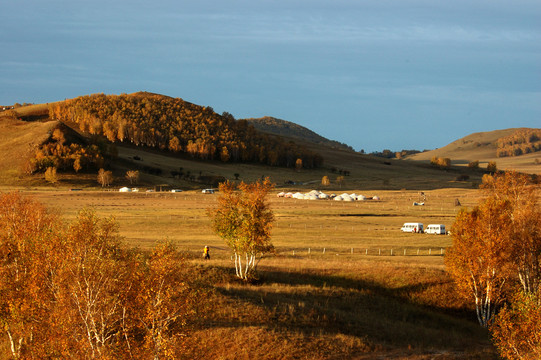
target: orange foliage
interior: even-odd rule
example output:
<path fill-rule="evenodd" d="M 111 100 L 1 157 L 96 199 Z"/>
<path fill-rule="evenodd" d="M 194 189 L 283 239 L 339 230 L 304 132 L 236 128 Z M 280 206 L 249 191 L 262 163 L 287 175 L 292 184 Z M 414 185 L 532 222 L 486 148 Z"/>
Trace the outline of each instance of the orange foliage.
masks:
<path fill-rule="evenodd" d="M 541 129 L 519 129 L 510 135 L 499 139 L 498 142 L 497 156 L 500 157 L 517 156 L 530 153 L 541 151 Z"/>
<path fill-rule="evenodd" d="M 173 152 L 183 152 L 200 159 L 219 159 L 225 162 L 260 162 L 270 165 L 293 167 L 297 158 L 302 158 L 305 167 L 319 167 L 323 160 L 320 155 L 291 142 L 286 142 L 276 137 L 257 132 L 254 127 L 243 120 L 236 121 L 230 114 L 218 115 L 209 107 L 202 107 L 179 99 L 152 94 L 139 93 L 130 95 L 111 95 L 97 94 L 81 97 L 50 105 L 50 117 L 73 126 L 78 126 L 81 131 L 106 137 L 110 141 L 128 141 L 136 145 L 146 146 L 169 150 Z"/>
<path fill-rule="evenodd" d="M 541 358 L 541 293 L 533 294 L 523 292 L 519 292 L 513 297 L 511 305 L 504 307 L 497 316 L 494 325 L 490 328 L 494 342 L 502 357 L 511 360 L 536 360 Z"/>
<path fill-rule="evenodd" d="M 202 300 L 204 294 L 196 284 L 197 274 L 169 244 L 158 246 L 150 257 L 122 249 L 117 224 L 110 218 L 101 220 L 93 211 L 83 210 L 69 227 L 65 227 L 58 217 L 51 214 L 40 204 L 16 194 L 0 195 L 0 320 L 2 334 L 9 340 L 11 356 L 17 358 L 92 358 L 100 359 L 177 357 L 169 344 L 175 344 L 196 314 L 196 300 Z"/>
<path fill-rule="evenodd" d="M 235 258 L 236 275 L 246 281 L 252 276 L 262 255 L 275 250 L 270 241 L 270 233 L 274 220 L 274 215 L 265 198 L 274 186 L 267 177 L 265 180 L 250 184 L 242 182 L 237 186 L 229 182 L 221 183 L 219 187 L 220 193 L 217 207 L 208 211 L 208 215 L 212 218 L 214 231 L 222 238 L 233 251 Z"/>

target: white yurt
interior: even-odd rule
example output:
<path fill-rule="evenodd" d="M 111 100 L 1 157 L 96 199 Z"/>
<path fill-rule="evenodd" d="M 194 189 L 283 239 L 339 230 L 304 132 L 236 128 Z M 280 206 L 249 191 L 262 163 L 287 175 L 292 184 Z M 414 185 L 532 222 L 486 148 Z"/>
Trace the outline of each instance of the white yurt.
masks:
<path fill-rule="evenodd" d="M 380 197 L 378 196 L 373 196 L 372 199 L 375 200 L 379 201 L 380 199 Z"/>
<path fill-rule="evenodd" d="M 366 200 L 366 196 L 362 195 L 358 195 L 356 199 L 359 201 L 364 201 Z"/>
<path fill-rule="evenodd" d="M 299 192 L 295 193 L 292 196 L 292 198 L 299 199 L 304 199 L 304 194 L 303 194 Z"/>
<path fill-rule="evenodd" d="M 119 189 L 119 192 L 131 192 L 131 189 L 127 187 L 123 187 Z"/>
<path fill-rule="evenodd" d="M 277 194 L 277 197 L 284 197 L 285 196 L 285 192 L 281 192 Z"/>
<path fill-rule="evenodd" d="M 320 193 L 318 197 L 320 198 L 318 199 L 328 199 L 329 197 L 328 195 L 324 193 Z"/>
<path fill-rule="evenodd" d="M 342 201 L 343 199 L 341 195 L 337 195 L 339 196 L 335 196 L 333 199 L 333 200 L 338 201 Z"/>

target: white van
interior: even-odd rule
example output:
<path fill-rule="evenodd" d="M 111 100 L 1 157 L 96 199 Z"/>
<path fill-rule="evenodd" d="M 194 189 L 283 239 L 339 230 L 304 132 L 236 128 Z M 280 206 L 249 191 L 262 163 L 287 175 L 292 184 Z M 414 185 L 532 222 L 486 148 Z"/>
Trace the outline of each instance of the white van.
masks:
<path fill-rule="evenodd" d="M 423 231 L 423 223 L 403 223 L 405 224 L 401 227 L 401 231 L 403 232 L 422 233 Z"/>
<path fill-rule="evenodd" d="M 446 232 L 445 225 L 441 224 L 429 224 L 426 229 L 425 232 L 425 233 L 430 234 L 446 234 Z"/>

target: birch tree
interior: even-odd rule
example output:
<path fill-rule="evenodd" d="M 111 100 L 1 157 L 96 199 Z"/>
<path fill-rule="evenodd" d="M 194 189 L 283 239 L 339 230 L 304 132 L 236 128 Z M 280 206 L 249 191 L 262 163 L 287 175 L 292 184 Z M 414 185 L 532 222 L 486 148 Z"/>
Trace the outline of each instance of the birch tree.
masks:
<path fill-rule="evenodd" d="M 192 268 L 184 262 L 180 253 L 168 242 L 161 242 L 154 249 L 146 261 L 141 273 L 139 284 L 139 289 L 135 303 L 134 314 L 138 323 L 142 325 L 145 334 L 144 347 L 150 352 L 149 356 L 156 360 L 164 358 L 174 358 L 175 346 L 175 339 L 185 334 L 189 322 L 196 314 L 196 304 L 204 301 L 203 293 L 195 288 L 192 283 L 196 280 Z"/>
<path fill-rule="evenodd" d="M 54 247 L 61 251 L 60 240 L 62 229 L 56 216 L 39 203 L 21 196 L 17 192 L 0 196 L 0 320 L 1 330 L 9 342 L 9 347 L 12 358 L 41 357 L 54 339 L 52 328 L 53 319 L 51 315 L 51 309 L 54 305 L 56 298 L 55 274 L 58 267 L 58 259 L 48 255 Z"/>
<path fill-rule="evenodd" d="M 447 269 L 454 278 L 463 294 L 473 296 L 480 324 L 484 326 L 489 325 L 495 312 L 495 308 L 507 295 L 505 291 L 518 284 L 525 293 L 536 294 L 539 290 L 541 282 L 541 211 L 538 206 L 537 195 L 539 191 L 539 185 L 532 182 L 530 176 L 511 171 L 506 173 L 483 176 L 482 189 L 486 197 L 471 211 L 463 209 L 458 215 L 452 229 L 453 239 L 453 247 L 447 252 L 446 261 Z"/>
<path fill-rule="evenodd" d="M 460 211 L 451 230 L 453 238 L 453 246 L 446 252 L 445 262 L 448 271 L 455 281 L 460 292 L 465 296 L 474 299 L 477 318 L 481 326 L 487 327 L 492 320 L 497 307 L 505 298 L 505 293 L 511 273 L 509 264 L 510 254 L 506 240 L 511 230 L 508 212 L 509 203 L 489 199 L 470 211 L 464 209 Z"/>
<path fill-rule="evenodd" d="M 81 356 L 88 358 L 101 358 L 112 355 L 117 345 L 123 339 L 120 332 L 125 302 L 125 295 L 129 292 L 130 282 L 128 268 L 123 264 L 117 225 L 112 218 L 106 219 L 101 219 L 91 210 L 82 210 L 75 222 L 71 224 L 67 237 L 70 245 L 67 255 L 68 261 L 63 273 L 64 313 L 69 314 L 68 318 L 74 343 L 79 350 Z"/>
<path fill-rule="evenodd" d="M 237 186 L 229 182 L 222 183 L 219 187 L 220 194 L 217 208 L 208 210 L 213 222 L 213 230 L 222 238 L 233 252 L 236 274 L 240 278 L 246 281 L 250 279 L 263 255 L 274 250 L 270 234 L 274 220 L 274 215 L 266 199 L 267 194 L 274 186 L 267 177 L 265 180 L 249 184 L 242 182 Z"/>
<path fill-rule="evenodd" d="M 484 176 L 482 188 L 487 196 L 502 201 L 509 201 L 508 213 L 512 230 L 508 240 L 509 249 L 512 253 L 511 260 L 520 281 L 523 291 L 534 294 L 538 291 L 541 285 L 541 210 L 538 200 L 540 189 L 539 184 L 533 183 L 529 175 L 511 171 L 500 174 Z"/>

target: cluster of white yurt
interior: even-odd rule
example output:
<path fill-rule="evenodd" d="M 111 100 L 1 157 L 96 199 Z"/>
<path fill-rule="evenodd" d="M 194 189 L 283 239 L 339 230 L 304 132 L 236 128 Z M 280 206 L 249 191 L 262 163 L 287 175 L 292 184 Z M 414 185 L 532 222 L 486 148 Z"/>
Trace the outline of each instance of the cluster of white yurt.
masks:
<path fill-rule="evenodd" d="M 305 194 L 298 192 L 294 193 L 288 192 L 289 193 L 281 192 L 277 194 L 278 197 L 291 198 L 305 200 L 322 200 L 331 199 L 337 201 L 354 201 L 377 200 L 381 199 L 377 196 L 371 197 L 367 197 L 363 195 L 358 195 L 354 193 L 350 194 L 344 193 L 340 195 L 332 194 L 329 195 L 317 190 L 313 190 Z"/>

